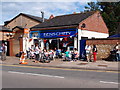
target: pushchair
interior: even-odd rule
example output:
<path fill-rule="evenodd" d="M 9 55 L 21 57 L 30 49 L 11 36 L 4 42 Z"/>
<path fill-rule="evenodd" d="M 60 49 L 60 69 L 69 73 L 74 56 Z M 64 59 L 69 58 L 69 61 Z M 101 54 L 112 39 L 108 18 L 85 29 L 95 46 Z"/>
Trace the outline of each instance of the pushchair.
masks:
<path fill-rule="evenodd" d="M 35 57 L 35 55 L 33 51 L 30 51 L 29 54 L 29 59 L 34 59 Z"/>
<path fill-rule="evenodd" d="M 116 51 L 114 50 L 112 51 L 110 51 L 110 57 L 109 57 L 112 61 L 116 61 Z"/>
<path fill-rule="evenodd" d="M 45 63 L 50 63 L 50 59 L 51 59 L 49 54 L 47 55 L 46 55 L 43 53 L 41 53 L 40 58 L 40 62 Z"/>

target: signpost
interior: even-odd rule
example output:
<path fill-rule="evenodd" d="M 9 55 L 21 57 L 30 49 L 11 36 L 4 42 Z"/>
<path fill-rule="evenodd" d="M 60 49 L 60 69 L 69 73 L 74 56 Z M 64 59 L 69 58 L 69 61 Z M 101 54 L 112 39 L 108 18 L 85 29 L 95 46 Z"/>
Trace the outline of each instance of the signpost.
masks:
<path fill-rule="evenodd" d="M 24 50 L 26 53 L 27 48 L 27 44 L 29 32 L 29 29 L 28 28 L 24 28 L 24 34 L 25 46 Z"/>

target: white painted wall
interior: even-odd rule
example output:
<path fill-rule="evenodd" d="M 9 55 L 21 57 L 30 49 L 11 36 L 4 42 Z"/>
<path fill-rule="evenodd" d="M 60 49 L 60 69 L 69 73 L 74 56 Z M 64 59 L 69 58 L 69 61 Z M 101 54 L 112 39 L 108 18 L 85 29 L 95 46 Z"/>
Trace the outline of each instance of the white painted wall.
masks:
<path fill-rule="evenodd" d="M 81 37 L 88 37 L 90 40 L 93 36 L 93 38 L 105 38 L 109 37 L 109 34 L 96 32 L 91 31 L 83 30 L 78 29 L 79 33 L 80 31 Z"/>
<path fill-rule="evenodd" d="M 77 48 L 77 39 L 78 38 L 74 37 L 74 48 Z"/>
<path fill-rule="evenodd" d="M 80 48 L 80 43 L 81 37 L 88 37 L 88 39 L 97 38 L 105 38 L 109 37 L 109 34 L 102 33 L 90 31 L 78 29 L 78 50 L 80 53 L 80 49 L 79 46 Z"/>

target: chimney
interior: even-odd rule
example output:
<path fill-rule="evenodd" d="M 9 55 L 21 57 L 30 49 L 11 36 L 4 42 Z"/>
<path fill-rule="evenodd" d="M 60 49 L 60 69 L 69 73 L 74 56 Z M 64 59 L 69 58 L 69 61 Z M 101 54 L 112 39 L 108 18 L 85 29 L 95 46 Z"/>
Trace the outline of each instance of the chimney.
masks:
<path fill-rule="evenodd" d="M 44 22 L 44 13 L 45 12 L 41 11 L 42 17 L 42 22 Z"/>
<path fill-rule="evenodd" d="M 50 19 L 54 18 L 53 14 L 48 18 Z"/>
<path fill-rule="evenodd" d="M 73 14 L 76 14 L 76 12 L 73 12 Z"/>

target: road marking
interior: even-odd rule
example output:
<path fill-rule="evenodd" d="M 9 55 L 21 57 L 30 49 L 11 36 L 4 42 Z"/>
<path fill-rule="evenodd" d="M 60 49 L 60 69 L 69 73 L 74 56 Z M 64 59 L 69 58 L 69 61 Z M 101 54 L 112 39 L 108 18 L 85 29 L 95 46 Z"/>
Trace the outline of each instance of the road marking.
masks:
<path fill-rule="evenodd" d="M 63 70 L 67 70 L 80 71 L 88 71 L 101 72 L 105 72 L 116 73 L 120 73 L 119 71 L 111 71 L 99 70 L 92 70 L 80 69 L 73 69 L 63 68 L 51 67 L 41 67 L 43 66 L 39 67 L 30 66 L 26 66 L 14 65 L 10 65 L 4 64 L 0 64 L 0 65 L 5 66 L 20 67 L 24 67 L 31 68 L 38 68 L 51 69 L 56 69 Z"/>
<path fill-rule="evenodd" d="M 13 73 L 20 74 L 24 74 L 36 76 L 43 76 L 50 77 L 61 78 L 65 78 L 61 76 L 56 76 L 50 75 L 40 74 L 30 73 L 18 72 L 12 71 L 8 71 L 8 73 Z"/>
<path fill-rule="evenodd" d="M 114 82 L 102 81 L 99 82 L 104 83 L 115 84 L 120 84 L 120 83 Z"/>

